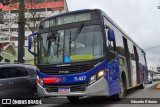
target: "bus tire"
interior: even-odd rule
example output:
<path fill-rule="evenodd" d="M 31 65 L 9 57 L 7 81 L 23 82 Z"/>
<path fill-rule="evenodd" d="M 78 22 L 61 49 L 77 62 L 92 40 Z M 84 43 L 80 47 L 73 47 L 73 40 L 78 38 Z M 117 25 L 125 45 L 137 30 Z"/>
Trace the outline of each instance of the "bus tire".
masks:
<path fill-rule="evenodd" d="M 145 85 L 144 80 L 143 82 L 139 87 L 140 89 L 144 89 L 145 87 Z"/>
<path fill-rule="evenodd" d="M 67 96 L 67 98 L 70 102 L 74 103 L 79 102 L 79 96 Z"/>
<path fill-rule="evenodd" d="M 113 96 L 114 100 L 119 101 L 125 97 L 126 91 L 123 80 L 121 78 L 120 87 L 120 92 L 117 94 Z"/>
<path fill-rule="evenodd" d="M 143 74 L 143 82 L 139 87 L 140 89 L 144 89 L 145 87 L 144 76 Z"/>

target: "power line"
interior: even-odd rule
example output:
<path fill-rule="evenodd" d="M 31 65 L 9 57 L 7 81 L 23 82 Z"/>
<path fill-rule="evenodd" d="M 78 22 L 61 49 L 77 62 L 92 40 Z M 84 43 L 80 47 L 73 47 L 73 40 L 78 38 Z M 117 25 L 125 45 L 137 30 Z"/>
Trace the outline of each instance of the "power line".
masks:
<path fill-rule="evenodd" d="M 145 51 L 148 50 L 159 47 L 160 45 L 158 45 L 148 48 L 144 49 Z"/>

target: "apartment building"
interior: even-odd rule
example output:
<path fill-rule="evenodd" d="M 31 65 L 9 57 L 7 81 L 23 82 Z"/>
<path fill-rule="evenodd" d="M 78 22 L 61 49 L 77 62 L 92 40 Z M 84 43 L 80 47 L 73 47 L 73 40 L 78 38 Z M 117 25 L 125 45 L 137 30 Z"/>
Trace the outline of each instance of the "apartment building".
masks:
<path fill-rule="evenodd" d="M 25 2 L 25 55 L 24 60 L 25 58 L 25 63 L 28 63 L 33 64 L 33 57 L 29 52 L 28 54 L 27 47 L 28 46 L 27 43 L 28 43 L 27 39 L 28 35 L 32 33 L 33 32 L 37 31 L 38 26 L 40 21 L 41 20 L 47 17 L 61 13 L 65 12 L 66 5 L 65 4 L 65 0 L 24 0 Z M 0 8 L 2 8 L 3 16 L 1 15 L 2 20 L 0 26 L 0 39 L 1 39 L 3 35 L 4 39 L 5 37 L 9 37 L 9 41 L 5 42 L 5 44 L 13 44 L 14 47 L 16 51 L 16 56 L 17 56 L 18 40 L 18 4 L 12 4 L 8 6 L 4 6 L 1 4 L 0 3 Z M 15 61 L 17 61 L 17 57 L 15 59 Z M 0 44 L 2 44 L 1 42 L 0 40 Z M 4 45 L 4 42 L 3 43 Z"/>

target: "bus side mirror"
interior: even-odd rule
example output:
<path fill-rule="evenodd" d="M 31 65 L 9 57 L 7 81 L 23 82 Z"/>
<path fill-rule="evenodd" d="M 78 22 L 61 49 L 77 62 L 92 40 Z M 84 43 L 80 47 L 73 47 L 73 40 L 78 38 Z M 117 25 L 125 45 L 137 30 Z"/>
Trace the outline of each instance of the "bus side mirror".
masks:
<path fill-rule="evenodd" d="M 37 32 L 35 33 L 34 33 L 28 36 L 28 50 L 32 55 L 37 56 L 37 54 L 31 51 L 32 47 L 32 43 L 33 43 L 32 39 L 36 34 L 37 36 Z"/>
<path fill-rule="evenodd" d="M 28 37 L 28 49 L 30 50 L 32 47 L 32 37 Z"/>
<path fill-rule="evenodd" d="M 109 28 L 108 31 L 108 40 L 110 41 L 114 41 L 115 39 L 115 35 L 113 30 Z"/>

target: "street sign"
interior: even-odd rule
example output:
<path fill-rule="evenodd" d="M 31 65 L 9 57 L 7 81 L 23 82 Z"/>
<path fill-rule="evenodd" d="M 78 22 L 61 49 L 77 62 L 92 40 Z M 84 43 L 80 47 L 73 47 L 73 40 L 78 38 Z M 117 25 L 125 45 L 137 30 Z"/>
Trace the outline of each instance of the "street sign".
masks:
<path fill-rule="evenodd" d="M 3 43 L 10 42 L 10 37 L 4 37 L 0 35 L 0 43 Z"/>

